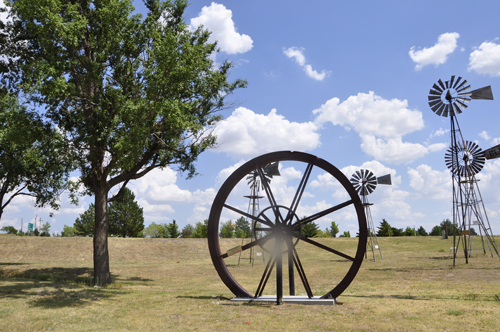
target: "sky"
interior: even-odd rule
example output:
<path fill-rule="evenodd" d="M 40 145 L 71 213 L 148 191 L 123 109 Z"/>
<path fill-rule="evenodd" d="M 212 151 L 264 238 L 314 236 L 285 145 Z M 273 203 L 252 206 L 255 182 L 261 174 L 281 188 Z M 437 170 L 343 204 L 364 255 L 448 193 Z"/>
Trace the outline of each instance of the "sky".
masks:
<path fill-rule="evenodd" d="M 385 218 L 391 226 L 401 228 L 423 226 L 428 232 L 445 218 L 451 219 L 452 200 L 451 177 L 443 158 L 450 144 L 450 118 L 435 115 L 427 103 L 428 90 L 440 79 L 449 80 L 452 75 L 464 77 L 474 89 L 491 85 L 495 101 L 473 100 L 458 118 L 464 139 L 475 142 L 483 151 L 500 143 L 499 117 L 500 101 L 500 3 L 489 1 L 376 1 L 310 1 L 306 2 L 272 1 L 210 1 L 192 0 L 185 14 L 186 23 L 193 29 L 201 25 L 212 32 L 211 41 L 217 41 L 220 52 L 212 56 L 216 63 L 228 60 L 234 63 L 229 80 L 240 78 L 248 80 L 248 88 L 236 90 L 230 99 L 235 105 L 221 112 L 225 119 L 213 129 L 218 138 L 218 146 L 200 156 L 196 166 L 200 175 L 191 179 L 173 169 L 155 170 L 128 185 L 144 212 L 145 224 L 177 222 L 180 227 L 207 219 L 216 193 L 227 177 L 245 162 L 265 153 L 283 150 L 302 151 L 322 158 L 341 170 L 349 178 L 358 169 L 369 169 L 377 176 L 392 174 L 392 186 L 379 185 L 368 198 L 375 227 Z M 67 196 L 62 195 L 60 209 L 50 218 L 51 208 L 34 208 L 28 197 L 18 197 L 7 207 L 0 221 L 0 226 L 12 225 L 19 228 L 38 217 L 51 224 L 51 231 L 61 232 L 65 224 L 70 226 L 92 201 L 93 197 L 81 198 L 79 206 L 71 205 Z M 315 170 L 298 213 L 306 215 L 317 212 L 345 198 L 345 191 L 321 170 Z M 487 161 L 477 178 L 488 217 L 494 234 L 500 234 L 500 159 Z M 280 166 L 281 177 L 274 177 L 271 183 L 280 201 L 287 202 L 304 171 L 303 165 L 285 163 Z M 341 232 L 355 229 L 355 221 L 351 211 L 317 221 L 323 230 L 335 219 Z M 250 189 L 241 183 L 235 190 L 235 204 L 246 211 Z M 145 13 L 143 2 L 135 1 L 136 11 Z M 235 214 L 225 213 L 222 218 L 235 219 Z M 261 210 L 267 204 L 262 199 Z"/>

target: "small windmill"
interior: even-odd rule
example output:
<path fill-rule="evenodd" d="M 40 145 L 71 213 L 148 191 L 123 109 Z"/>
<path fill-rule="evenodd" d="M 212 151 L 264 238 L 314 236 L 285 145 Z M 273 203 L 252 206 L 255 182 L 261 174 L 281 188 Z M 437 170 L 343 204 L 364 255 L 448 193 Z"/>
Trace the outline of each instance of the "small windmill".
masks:
<path fill-rule="evenodd" d="M 260 177 L 257 169 L 255 169 L 246 176 L 247 183 L 251 190 L 251 194 L 243 197 L 249 198 L 248 212 L 247 212 L 253 216 L 257 216 L 260 214 L 259 199 L 265 197 L 259 195 L 260 190 L 265 188 Z M 279 162 L 275 162 L 266 165 L 262 169 L 264 176 L 265 181 L 269 184 L 273 176 L 280 176 L 279 167 Z M 254 227 L 259 225 L 254 225 L 254 221 L 250 220 L 251 227 L 252 241 L 256 240 L 255 237 Z M 255 258 L 255 251 L 253 246 L 250 251 L 250 260 L 253 266 Z M 241 252 L 240 255 L 239 261 L 241 258 Z"/>
<path fill-rule="evenodd" d="M 485 244 L 485 238 L 491 254 L 493 258 L 492 247 L 500 258 L 493 236 L 490 225 L 475 175 L 482 170 L 486 158 L 491 159 L 500 156 L 500 149 L 495 147 L 483 152 L 475 143 L 464 140 L 456 116 L 468 107 L 467 103 L 474 99 L 493 100 L 492 90 L 490 86 L 470 91 L 471 86 L 460 77 L 456 80 L 452 75 L 450 81 L 442 82 L 441 78 L 430 90 L 428 98 L 429 106 L 437 115 L 446 117 L 450 116 L 451 130 L 450 129 L 451 144 L 445 155 L 445 162 L 451 173 L 452 177 L 453 203 L 453 224 L 462 231 L 456 244 L 456 235 L 454 231 L 454 245 L 453 266 L 455 266 L 455 259 L 459 244 L 462 238 L 465 256 L 467 264 L 472 251 L 471 236 L 471 228 L 473 224 L 479 226 L 484 253 L 486 253 Z"/>
<path fill-rule="evenodd" d="M 390 174 L 385 175 L 377 178 L 371 171 L 362 169 L 353 174 L 350 180 L 355 189 L 361 197 L 366 217 L 369 236 L 367 246 L 372 250 L 374 262 L 376 261 L 375 254 L 375 250 L 378 250 L 383 260 L 383 258 L 372 219 L 370 207 L 372 204 L 368 202 L 367 196 L 373 192 L 378 184 L 387 185 L 392 185 Z M 367 258 L 367 254 L 365 251 L 365 258 Z"/>

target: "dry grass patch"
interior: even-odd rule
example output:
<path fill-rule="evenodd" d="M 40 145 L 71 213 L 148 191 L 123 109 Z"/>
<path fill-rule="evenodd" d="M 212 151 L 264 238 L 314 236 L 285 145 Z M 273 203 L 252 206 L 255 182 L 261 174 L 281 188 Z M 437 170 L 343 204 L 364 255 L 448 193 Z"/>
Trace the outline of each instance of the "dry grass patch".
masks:
<path fill-rule="evenodd" d="M 236 304 L 229 301 L 232 296 L 220 280 L 210 260 L 206 239 L 109 239 L 110 259 L 113 283 L 105 288 L 94 288 L 89 286 L 92 264 L 92 238 L 47 238 L 0 236 L 0 312 L 1 330 L 12 331 L 40 330 L 81 331 L 112 330 L 246 331 L 278 329 L 316 331 L 490 331 L 497 330 L 500 313 L 500 260 L 477 251 L 466 266 L 463 255 L 457 259 L 457 267 L 452 269 L 451 241 L 432 237 L 379 238 L 384 260 L 365 260 L 355 280 L 339 299 L 342 304 L 331 307 L 294 305 L 286 304 L 282 306 L 246 304 Z M 317 251 L 312 247 L 300 243 L 298 247 L 314 288 L 321 292 L 333 287 L 346 265 L 344 261 Z M 234 272 L 252 287 L 253 280 L 260 277 L 263 261 L 252 268 L 247 261 L 229 263 Z M 356 239 L 320 239 L 326 243 L 347 250 Z M 240 244 L 239 240 L 223 240 L 221 245 L 230 248 Z M 270 286 L 266 293 L 273 291 Z"/>

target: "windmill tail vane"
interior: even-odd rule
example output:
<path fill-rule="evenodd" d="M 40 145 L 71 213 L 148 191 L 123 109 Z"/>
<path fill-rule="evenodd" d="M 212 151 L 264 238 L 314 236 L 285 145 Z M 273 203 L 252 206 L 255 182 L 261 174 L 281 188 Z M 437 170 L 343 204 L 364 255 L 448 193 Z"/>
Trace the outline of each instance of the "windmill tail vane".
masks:
<path fill-rule="evenodd" d="M 269 184 L 273 176 L 280 176 L 279 167 L 279 162 L 276 162 L 265 165 L 262 169 L 264 176 L 265 181 Z M 264 185 L 259 176 L 257 168 L 246 177 L 247 181 L 248 179 L 247 184 L 252 188 L 257 187 L 255 188 L 264 190 Z"/>

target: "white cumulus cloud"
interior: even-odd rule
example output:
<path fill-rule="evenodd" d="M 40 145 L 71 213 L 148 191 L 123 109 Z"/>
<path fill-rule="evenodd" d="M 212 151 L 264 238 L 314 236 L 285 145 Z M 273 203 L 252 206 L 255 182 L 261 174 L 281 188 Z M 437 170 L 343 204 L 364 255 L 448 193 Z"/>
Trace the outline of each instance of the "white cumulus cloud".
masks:
<path fill-rule="evenodd" d="M 219 152 L 224 152 L 235 158 L 247 158 L 256 156 L 263 153 L 281 150 L 288 150 L 309 151 L 314 149 L 320 145 L 320 136 L 317 132 L 318 128 L 314 123 L 310 122 L 301 123 L 291 122 L 281 115 L 278 114 L 274 108 L 268 115 L 257 114 L 250 110 L 243 107 L 239 107 L 234 111 L 230 117 L 223 121 L 214 129 L 214 133 L 217 137 L 218 147 L 212 151 Z"/>
<path fill-rule="evenodd" d="M 333 125 L 339 125 L 348 130 L 353 129 L 358 133 L 362 141 L 361 147 L 364 152 L 380 160 L 396 163 L 410 162 L 430 152 L 442 147 L 433 145 L 431 149 L 416 143 L 403 142 L 402 136 L 423 128 L 424 124 L 421 111 L 415 110 L 409 110 L 407 100 L 402 101 L 397 99 L 387 100 L 370 92 L 351 96 L 341 104 L 339 98 L 332 98 L 319 108 L 313 111 L 316 116 L 315 123 L 319 125 L 330 121 Z"/>
<path fill-rule="evenodd" d="M 379 160 L 387 161 L 398 164 L 403 163 L 407 163 L 424 156 L 430 151 L 423 145 L 417 143 L 403 142 L 401 137 L 391 138 L 392 139 L 377 138 L 372 135 L 361 134 L 362 143 L 360 144 L 363 151 Z"/>
<path fill-rule="evenodd" d="M 324 70 L 320 73 L 315 70 L 313 70 L 311 65 L 307 64 L 304 54 L 303 55 L 304 48 L 291 47 L 287 49 L 283 49 L 283 53 L 289 58 L 294 59 L 297 64 L 302 67 L 308 77 L 312 78 L 316 80 L 321 81 L 330 74 Z"/>
<path fill-rule="evenodd" d="M 223 5 L 212 2 L 210 6 L 204 6 L 201 11 L 198 17 L 192 18 L 190 22 L 190 28 L 194 30 L 201 25 L 206 29 L 212 32 L 208 42 L 217 42 L 222 52 L 229 54 L 233 54 L 244 53 L 250 50 L 253 46 L 253 41 L 249 35 L 237 33 L 232 17 L 232 11 L 228 9 Z"/>
<path fill-rule="evenodd" d="M 429 145 L 427 148 L 429 151 L 430 152 L 435 152 L 444 150 L 450 145 L 446 143 L 434 143 L 436 144 Z"/>
<path fill-rule="evenodd" d="M 491 139 L 491 136 L 485 131 L 481 131 L 483 132 L 479 133 L 479 136 L 485 140 L 487 140 L 487 141 Z"/>
<path fill-rule="evenodd" d="M 412 110 L 408 109 L 408 104 L 406 100 L 401 101 L 397 99 L 386 100 L 370 91 L 368 94 L 364 93 L 359 93 L 355 96 L 351 96 L 341 104 L 339 98 L 333 98 L 328 101 L 318 109 L 314 110 L 312 114 L 317 114 L 315 123 L 320 124 L 330 122 L 335 125 L 339 125 L 352 128 L 359 133 L 370 134 L 387 138 L 393 138 L 401 136 L 423 128 L 424 124 L 421 111 Z"/>
<path fill-rule="evenodd" d="M 422 164 L 415 168 L 408 168 L 408 174 L 410 178 L 410 186 L 423 196 L 434 199 L 451 200 L 451 188 L 452 188 L 450 171 L 446 170 L 442 171 L 433 170 L 429 165 Z"/>
<path fill-rule="evenodd" d="M 457 45 L 457 40 L 460 36 L 458 33 L 455 32 L 451 33 L 446 33 L 439 35 L 437 43 L 433 46 L 428 48 L 424 48 L 420 50 L 415 50 L 415 45 L 410 49 L 409 54 L 412 60 L 412 61 L 416 63 L 415 70 L 421 70 L 424 66 L 433 64 L 437 67 L 438 65 L 443 64 L 447 61 L 448 55 L 452 53 L 456 49 Z"/>
<path fill-rule="evenodd" d="M 168 167 L 167 167 L 162 170 L 158 168 L 151 171 L 144 176 L 130 183 L 129 188 L 151 204 L 168 203 L 186 203 L 192 201 L 192 194 L 190 191 L 181 189 L 176 185 L 177 175 L 175 171 Z"/>
<path fill-rule="evenodd" d="M 488 74 L 492 76 L 500 76 L 500 45 L 496 44 L 492 42 L 483 42 L 479 47 L 470 54 L 468 70 L 470 71 L 473 70 L 480 74 Z"/>
<path fill-rule="evenodd" d="M 430 138 L 437 136 L 443 136 L 447 133 L 451 131 L 448 129 L 444 129 L 440 128 L 440 129 L 436 131 L 433 133 L 431 133 Z"/>

